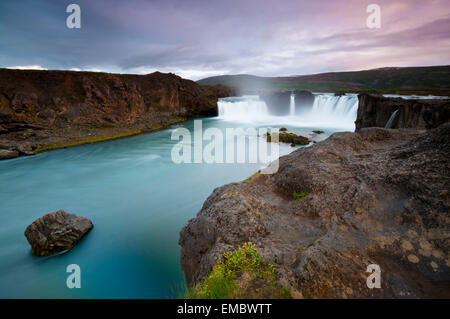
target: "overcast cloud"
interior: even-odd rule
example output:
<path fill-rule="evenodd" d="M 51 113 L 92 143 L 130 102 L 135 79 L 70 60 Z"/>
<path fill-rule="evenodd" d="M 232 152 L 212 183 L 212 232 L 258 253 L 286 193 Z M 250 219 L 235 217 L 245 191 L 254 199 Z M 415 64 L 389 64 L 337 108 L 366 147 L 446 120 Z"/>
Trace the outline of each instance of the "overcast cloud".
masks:
<path fill-rule="evenodd" d="M 27 67 L 50 69 L 70 69 L 143 74 L 155 71 L 172 72 L 195 80 L 211 75 L 245 73 L 266 76 L 278 76 L 349 70 L 358 70 L 390 66 L 450 65 L 450 7 L 447 0 L 418 1 L 412 0 L 317 0 L 313 1 L 291 0 L 225 0 L 163 0 L 73 0 L 69 1 L 55 0 L 1 0 L 0 5 L 0 67 Z M 82 29 L 67 29 L 66 24 L 66 8 L 72 2 L 81 6 Z M 381 29 L 366 28 L 366 8 L 371 2 L 381 6 Z"/>

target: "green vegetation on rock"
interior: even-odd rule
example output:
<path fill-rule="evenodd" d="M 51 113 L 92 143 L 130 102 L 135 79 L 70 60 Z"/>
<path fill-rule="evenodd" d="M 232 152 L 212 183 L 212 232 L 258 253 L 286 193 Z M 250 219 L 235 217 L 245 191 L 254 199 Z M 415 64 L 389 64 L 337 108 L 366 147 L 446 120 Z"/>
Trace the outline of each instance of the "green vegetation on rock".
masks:
<path fill-rule="evenodd" d="M 142 133 L 142 130 L 134 130 L 110 136 L 96 136 L 85 138 L 71 139 L 73 140 L 60 141 L 52 143 L 41 145 L 32 150 L 36 154 L 45 151 L 70 147 L 100 142 L 122 138 L 137 135 Z"/>
<path fill-rule="evenodd" d="M 247 183 L 248 183 L 253 181 L 260 176 L 261 176 L 261 174 L 259 171 L 253 174 L 245 180 L 243 181 Z"/>
<path fill-rule="evenodd" d="M 311 141 L 307 138 L 303 136 L 298 135 L 294 133 L 282 132 L 278 133 L 274 133 L 271 135 L 267 135 L 266 139 L 268 143 L 269 142 L 273 142 L 273 140 L 277 140 L 277 136 L 278 138 L 278 142 L 287 143 L 289 143 L 295 145 L 308 145 Z"/>
<path fill-rule="evenodd" d="M 239 246 L 236 250 L 223 253 L 223 261 L 215 265 L 210 274 L 201 283 L 194 287 L 187 290 L 185 297 L 191 299 L 210 299 L 261 298 L 291 298 L 289 291 L 285 288 L 276 285 L 273 265 L 263 260 L 258 253 L 255 244 L 249 242 Z"/>
<path fill-rule="evenodd" d="M 302 192 L 298 193 L 295 191 L 294 190 L 293 195 L 294 200 L 299 201 L 304 198 L 307 194 L 306 192 Z"/>

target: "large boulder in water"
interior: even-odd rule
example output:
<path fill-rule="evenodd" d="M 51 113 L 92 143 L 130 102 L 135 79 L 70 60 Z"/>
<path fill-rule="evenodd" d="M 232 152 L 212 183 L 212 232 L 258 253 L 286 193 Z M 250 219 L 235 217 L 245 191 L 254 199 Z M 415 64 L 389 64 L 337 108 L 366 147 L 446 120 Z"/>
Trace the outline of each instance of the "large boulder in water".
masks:
<path fill-rule="evenodd" d="M 32 253 L 39 256 L 43 256 L 52 255 L 70 249 L 80 241 L 83 236 L 93 228 L 93 224 L 89 219 L 73 214 L 69 214 L 63 210 L 60 210 L 56 212 L 49 213 L 39 218 L 26 228 L 25 235 L 32 248 Z"/>

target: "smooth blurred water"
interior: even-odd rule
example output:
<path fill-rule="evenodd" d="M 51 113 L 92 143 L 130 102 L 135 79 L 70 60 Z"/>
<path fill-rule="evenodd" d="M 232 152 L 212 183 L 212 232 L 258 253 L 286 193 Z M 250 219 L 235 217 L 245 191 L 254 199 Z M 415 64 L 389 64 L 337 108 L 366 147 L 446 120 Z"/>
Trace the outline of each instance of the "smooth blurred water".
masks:
<path fill-rule="evenodd" d="M 257 164 L 174 164 L 171 159 L 171 150 L 176 141 L 170 140 L 172 129 L 117 140 L 46 152 L 32 157 L 24 157 L 0 162 L 0 298 L 169 298 L 179 296 L 184 284 L 180 263 L 179 231 L 189 219 L 194 217 L 215 187 L 245 179 L 261 167 Z M 25 228 L 38 217 L 60 209 L 89 218 L 95 227 L 80 243 L 67 253 L 50 257 L 35 257 L 30 252 L 30 247 L 24 235 Z M 66 287 L 66 266 L 73 263 L 81 266 L 81 289 L 70 289 Z M 250 127 L 249 123 L 244 125 L 215 118 L 203 119 L 203 128 Z M 312 129 L 286 125 L 290 131 L 306 135 Z M 280 149 L 281 154 L 287 154 L 294 149 L 284 143 Z M 193 120 L 182 125 L 193 132 Z M 334 131 L 325 129 L 322 139 Z"/>
<path fill-rule="evenodd" d="M 171 141 L 172 129 L 139 136 L 42 153 L 36 156 L 0 161 L 0 298 L 178 298 L 185 287 L 180 265 L 179 232 L 188 220 L 196 215 L 205 200 L 216 187 L 245 179 L 261 168 L 260 164 L 175 164 L 171 158 L 172 147 L 179 141 Z M 349 94 L 337 97 L 331 94 L 317 94 L 312 109 L 303 114 L 283 117 L 269 115 L 265 104 L 256 96 L 226 98 L 219 101 L 220 117 L 203 119 L 203 131 L 212 126 L 223 131 L 227 128 L 287 127 L 288 131 L 322 140 L 337 131 L 353 131 L 357 105 L 356 95 Z M 32 255 L 23 231 L 29 224 L 42 215 L 61 209 L 89 218 L 94 224 L 94 229 L 68 253 L 49 257 L 37 257 Z M 66 267 L 70 264 L 80 264 L 82 274 L 81 289 L 68 289 Z M 287 154 L 295 149 L 286 144 L 280 144 L 280 155 Z M 193 132 L 193 120 L 181 125 Z M 310 132 L 316 129 L 324 130 L 324 134 L 314 135 Z"/>

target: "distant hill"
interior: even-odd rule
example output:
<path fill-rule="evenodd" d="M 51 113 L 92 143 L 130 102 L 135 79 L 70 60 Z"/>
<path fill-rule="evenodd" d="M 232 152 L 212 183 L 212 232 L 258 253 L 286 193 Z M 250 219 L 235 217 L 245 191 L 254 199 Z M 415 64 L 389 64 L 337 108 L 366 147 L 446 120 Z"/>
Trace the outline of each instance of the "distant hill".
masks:
<path fill-rule="evenodd" d="M 340 72 L 332 72 L 309 75 L 282 77 L 262 77 L 244 74 L 240 75 L 228 75 L 209 77 L 196 82 L 200 84 L 220 84 L 237 87 L 249 90 L 274 89 L 290 90 L 292 89 L 303 90 L 337 92 L 367 92 L 400 93 L 404 92 L 431 93 L 436 93 L 449 94 L 450 90 L 450 65 L 445 66 L 419 67 L 389 67 L 362 71 Z"/>

